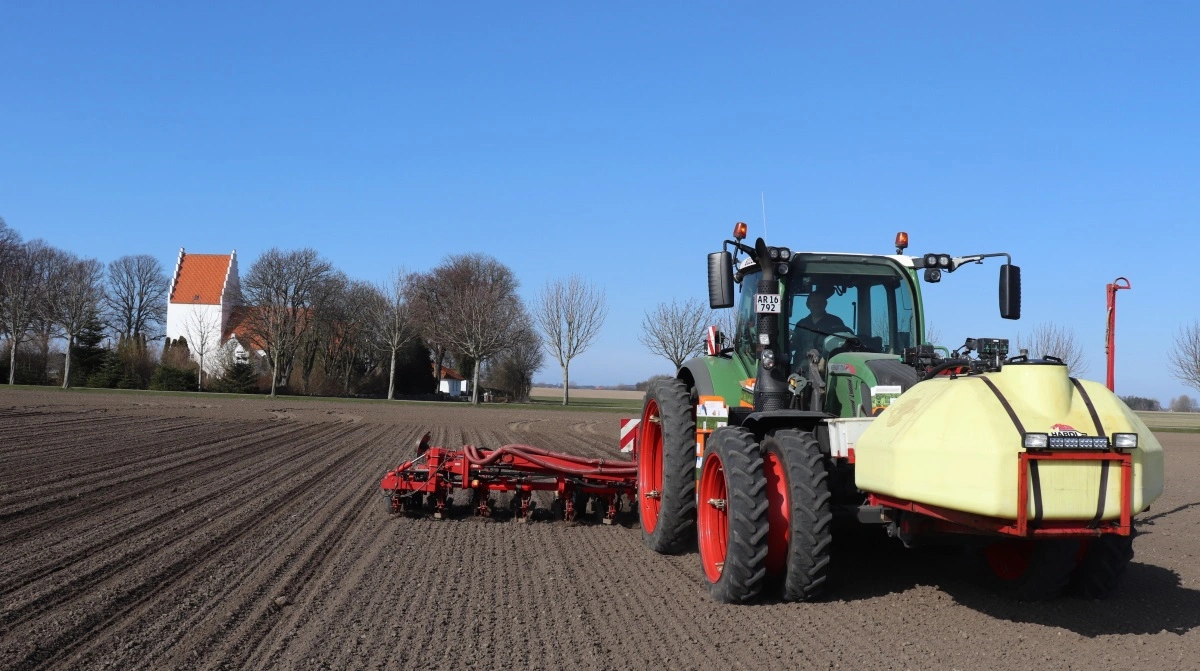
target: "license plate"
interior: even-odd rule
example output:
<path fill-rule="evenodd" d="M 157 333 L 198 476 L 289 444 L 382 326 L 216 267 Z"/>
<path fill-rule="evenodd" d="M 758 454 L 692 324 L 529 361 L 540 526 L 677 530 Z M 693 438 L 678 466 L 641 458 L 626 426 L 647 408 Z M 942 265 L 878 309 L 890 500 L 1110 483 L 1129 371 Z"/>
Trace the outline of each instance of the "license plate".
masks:
<path fill-rule="evenodd" d="M 777 294 L 756 294 L 756 313 L 761 314 L 779 314 L 781 311 L 781 297 Z"/>

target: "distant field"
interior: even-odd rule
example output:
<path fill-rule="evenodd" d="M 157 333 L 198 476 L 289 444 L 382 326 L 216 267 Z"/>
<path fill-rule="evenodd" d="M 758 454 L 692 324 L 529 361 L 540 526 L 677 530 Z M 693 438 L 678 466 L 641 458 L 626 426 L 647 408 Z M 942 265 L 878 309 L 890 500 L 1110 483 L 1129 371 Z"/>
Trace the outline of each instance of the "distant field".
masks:
<path fill-rule="evenodd" d="M 1149 411 L 1139 411 L 1138 414 L 1150 429 L 1158 431 L 1191 432 L 1200 432 L 1200 413 L 1153 412 Z"/>
<path fill-rule="evenodd" d="M 593 389 L 570 389 L 570 399 L 603 399 L 642 400 L 645 392 L 639 391 L 628 391 Z M 550 387 L 534 387 L 531 391 L 531 397 L 545 397 L 561 399 L 563 389 Z"/>

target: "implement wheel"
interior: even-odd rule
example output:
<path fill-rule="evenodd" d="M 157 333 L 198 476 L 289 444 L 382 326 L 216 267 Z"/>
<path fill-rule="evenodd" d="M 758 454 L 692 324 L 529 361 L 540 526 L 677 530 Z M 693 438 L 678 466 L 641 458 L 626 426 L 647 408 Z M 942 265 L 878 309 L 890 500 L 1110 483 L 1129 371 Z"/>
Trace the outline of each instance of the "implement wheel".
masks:
<path fill-rule="evenodd" d="M 711 596 L 721 603 L 742 603 L 752 600 L 759 594 L 766 576 L 767 538 L 768 526 L 766 480 L 763 475 L 760 449 L 753 434 L 740 427 L 723 427 L 710 434 L 703 460 L 699 486 L 698 529 L 700 558 Z"/>
<path fill-rule="evenodd" d="M 1109 534 L 1085 541 L 1087 547 L 1082 550 L 1082 556 L 1072 578 L 1069 590 L 1071 594 L 1088 599 L 1098 599 L 1103 598 L 1113 591 L 1119 583 L 1134 555 L 1133 540 L 1135 533 L 1128 536 L 1120 536 Z"/>
<path fill-rule="evenodd" d="M 825 587 L 830 559 L 832 517 L 828 476 L 818 441 L 812 433 L 789 429 L 778 431 L 763 440 L 762 447 L 767 490 L 769 524 L 767 569 L 770 581 L 781 586 L 783 601 L 810 601 L 819 597 Z"/>
<path fill-rule="evenodd" d="M 993 542 L 982 549 L 982 568 L 985 581 L 994 591 L 1021 601 L 1037 601 L 1055 598 L 1066 588 L 1072 577 L 1080 551 L 1080 541 L 1073 539 L 1050 539 L 1038 540 L 1016 539 L 1004 539 Z"/>
<path fill-rule="evenodd" d="M 672 379 L 653 382 L 646 393 L 641 421 L 638 454 L 638 507 L 644 544 L 653 551 L 665 554 L 678 554 L 688 550 L 695 538 L 696 512 L 695 447 L 696 443 L 694 410 L 687 387 L 681 380 Z"/>

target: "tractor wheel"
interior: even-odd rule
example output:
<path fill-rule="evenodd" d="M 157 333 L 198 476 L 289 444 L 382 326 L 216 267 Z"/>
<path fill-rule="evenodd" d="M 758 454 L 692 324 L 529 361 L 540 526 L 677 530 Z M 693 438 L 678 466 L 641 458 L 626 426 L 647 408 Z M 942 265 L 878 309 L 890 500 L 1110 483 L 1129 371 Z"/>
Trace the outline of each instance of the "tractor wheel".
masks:
<path fill-rule="evenodd" d="M 768 556 L 767 561 L 769 580 L 781 585 L 783 601 L 810 601 L 819 597 L 825 586 L 830 560 L 832 512 L 830 506 L 831 497 L 827 473 L 818 441 L 812 433 L 789 429 L 776 432 L 763 441 L 762 448 L 769 506 Z"/>
<path fill-rule="evenodd" d="M 389 515 L 394 515 L 399 512 L 397 502 L 396 504 L 395 495 L 386 495 L 382 497 L 384 502 L 385 508 Z"/>
<path fill-rule="evenodd" d="M 985 581 L 995 591 L 1020 601 L 1037 601 L 1055 598 L 1067 587 L 1076 565 L 1081 542 L 1071 539 L 1028 540 L 1024 539 L 1005 539 L 993 542 L 982 549 L 982 568 Z"/>
<path fill-rule="evenodd" d="M 695 425 L 694 410 L 687 387 L 681 380 L 672 379 L 654 382 L 647 391 L 640 426 L 638 469 L 638 507 L 644 544 L 657 553 L 678 554 L 688 550 L 695 538 L 696 522 L 696 498 Z"/>
<path fill-rule="evenodd" d="M 702 463 L 697 520 L 701 563 L 712 598 L 721 603 L 745 603 L 755 598 L 762 588 L 766 575 L 768 520 L 766 482 L 760 449 L 753 434 L 744 428 L 722 427 L 710 435 Z"/>
<path fill-rule="evenodd" d="M 1133 542 L 1135 534 L 1128 536 L 1119 536 L 1108 534 L 1089 540 L 1072 578 L 1069 590 L 1073 595 L 1088 599 L 1097 599 L 1104 598 L 1116 588 L 1134 555 Z"/>

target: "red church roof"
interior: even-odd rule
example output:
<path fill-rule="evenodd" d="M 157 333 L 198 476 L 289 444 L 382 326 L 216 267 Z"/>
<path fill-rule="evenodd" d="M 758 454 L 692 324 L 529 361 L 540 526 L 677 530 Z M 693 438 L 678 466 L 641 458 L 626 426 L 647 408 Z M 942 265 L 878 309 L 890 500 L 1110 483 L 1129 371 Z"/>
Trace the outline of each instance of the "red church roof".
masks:
<path fill-rule="evenodd" d="M 465 380 L 465 378 L 456 371 L 448 367 L 442 366 L 440 379 L 447 380 Z M 430 364 L 435 368 L 437 364 Z"/>
<path fill-rule="evenodd" d="M 171 303 L 218 305 L 221 301 L 221 297 L 231 265 L 232 255 L 208 254 L 194 254 L 182 253 L 170 299 Z"/>

